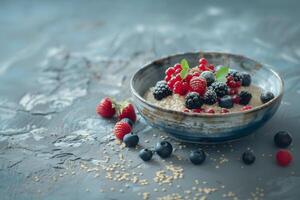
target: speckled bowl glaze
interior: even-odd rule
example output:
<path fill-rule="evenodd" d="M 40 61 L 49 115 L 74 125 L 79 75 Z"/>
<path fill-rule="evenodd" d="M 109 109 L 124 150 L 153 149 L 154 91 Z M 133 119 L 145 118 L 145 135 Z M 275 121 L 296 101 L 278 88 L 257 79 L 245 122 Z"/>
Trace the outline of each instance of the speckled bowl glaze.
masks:
<path fill-rule="evenodd" d="M 135 73 L 131 81 L 131 90 L 133 95 L 134 103 L 139 112 L 146 120 L 149 124 L 165 131 L 175 138 L 188 142 L 201 143 L 215 143 L 233 140 L 243 137 L 250 134 L 269 120 L 277 110 L 280 104 L 283 94 L 283 82 L 279 75 L 265 65 L 243 56 L 225 53 L 211 52 L 197 52 L 191 53 L 178 54 L 162 58 L 145 65 Z M 196 66 L 200 57 L 205 57 L 211 63 L 215 65 L 225 65 L 240 71 L 246 71 L 252 75 L 252 83 L 267 91 L 274 92 L 275 98 L 267 103 L 247 111 L 224 114 L 198 114 L 175 111 L 163 108 L 155 105 L 145 100 L 143 96 L 148 89 L 154 86 L 156 82 L 164 78 L 164 72 L 168 66 L 172 66 L 184 58 L 188 60 L 191 66 Z"/>

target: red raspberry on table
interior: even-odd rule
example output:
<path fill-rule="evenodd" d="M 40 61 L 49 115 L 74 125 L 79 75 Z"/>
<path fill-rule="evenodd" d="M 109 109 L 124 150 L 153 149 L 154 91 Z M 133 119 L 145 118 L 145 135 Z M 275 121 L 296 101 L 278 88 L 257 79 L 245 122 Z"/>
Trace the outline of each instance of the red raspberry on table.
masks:
<path fill-rule="evenodd" d="M 252 106 L 248 105 L 244 106 L 243 105 L 242 111 L 251 110 L 252 108 Z"/>
<path fill-rule="evenodd" d="M 116 112 L 115 105 L 115 104 L 111 98 L 107 97 L 105 97 L 105 98 L 101 100 L 101 102 L 97 105 L 96 110 L 97 113 L 101 116 L 105 118 L 109 118 L 113 117 Z"/>
<path fill-rule="evenodd" d="M 169 67 L 165 72 L 166 75 L 171 76 L 175 73 L 175 69 L 173 67 Z"/>
<path fill-rule="evenodd" d="M 134 123 L 136 120 L 136 115 L 135 110 L 132 104 L 127 102 L 122 102 L 124 103 L 121 103 L 118 109 L 118 119 L 120 120 L 124 118 L 128 118 L 132 120 Z"/>
<path fill-rule="evenodd" d="M 198 77 L 193 77 L 190 82 L 190 89 L 191 91 L 199 93 L 199 95 L 204 95 L 204 94 L 206 90 L 207 84 L 205 79 Z"/>
<path fill-rule="evenodd" d="M 132 130 L 131 126 L 126 122 L 124 121 L 120 121 L 116 123 L 113 131 L 116 137 L 117 138 L 121 140 L 123 140 L 123 137 L 127 134 L 129 134 Z"/>
<path fill-rule="evenodd" d="M 290 151 L 286 150 L 279 150 L 276 154 L 276 158 L 278 165 L 283 166 L 285 166 L 289 165 L 293 158 L 292 157 L 292 153 L 291 155 Z"/>

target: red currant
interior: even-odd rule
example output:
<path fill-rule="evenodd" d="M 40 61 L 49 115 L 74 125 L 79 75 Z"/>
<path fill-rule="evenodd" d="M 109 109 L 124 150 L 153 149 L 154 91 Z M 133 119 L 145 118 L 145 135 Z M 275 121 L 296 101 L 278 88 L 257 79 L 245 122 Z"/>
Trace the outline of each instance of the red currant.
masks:
<path fill-rule="evenodd" d="M 181 94 L 183 93 L 183 89 L 182 82 L 180 81 L 176 81 L 174 85 L 174 90 L 173 88 L 174 93 L 182 95 Z"/>
<path fill-rule="evenodd" d="M 180 73 L 182 69 L 180 68 L 179 68 L 175 70 L 175 74 L 179 74 Z"/>
<path fill-rule="evenodd" d="M 234 95 L 232 98 L 232 100 L 235 104 L 239 104 L 240 100 L 240 97 L 238 95 Z"/>
<path fill-rule="evenodd" d="M 182 112 L 186 112 L 189 113 L 190 111 L 190 110 L 186 108 L 182 110 L 184 111 Z"/>
<path fill-rule="evenodd" d="M 199 113 L 203 112 L 203 109 L 199 108 L 191 110 L 195 113 Z"/>
<path fill-rule="evenodd" d="M 210 113 L 211 114 L 215 113 L 215 110 L 213 108 L 209 108 L 205 110 L 205 113 Z"/>
<path fill-rule="evenodd" d="M 166 75 L 171 76 L 173 75 L 175 71 L 173 67 L 169 67 L 165 72 Z"/>
<path fill-rule="evenodd" d="M 213 64 L 209 64 L 208 66 L 208 70 L 209 69 L 212 71 L 216 70 L 215 69 L 214 65 Z"/>
<path fill-rule="evenodd" d="M 195 76 L 199 77 L 200 75 L 200 73 L 199 72 L 195 72 L 191 75 L 194 77 Z"/>
<path fill-rule="evenodd" d="M 223 108 L 221 109 L 221 113 L 229 113 L 231 111 L 227 110 L 229 109 Z"/>
<path fill-rule="evenodd" d="M 199 70 L 204 71 L 208 70 L 207 69 L 205 64 L 201 64 L 198 66 Z"/>
<path fill-rule="evenodd" d="M 188 84 L 193 77 L 193 75 L 189 74 L 188 74 L 185 79 L 187 83 L 188 81 Z"/>
<path fill-rule="evenodd" d="M 236 85 L 235 81 L 232 80 L 227 82 L 228 87 L 233 88 L 237 87 L 236 86 Z"/>
<path fill-rule="evenodd" d="M 177 81 L 181 81 L 182 79 L 180 75 L 181 74 L 177 74 L 175 77 L 176 82 Z"/>
<path fill-rule="evenodd" d="M 232 95 L 234 95 L 238 93 L 238 89 L 236 88 L 230 88 L 229 90 L 229 94 Z"/>
<path fill-rule="evenodd" d="M 178 63 L 174 65 L 174 70 L 176 71 L 178 69 L 182 69 L 182 68 L 181 64 Z"/>
<path fill-rule="evenodd" d="M 172 76 L 168 75 L 166 75 L 164 79 L 167 83 L 169 80 L 171 80 Z"/>
<path fill-rule="evenodd" d="M 228 76 L 227 78 L 227 82 L 232 81 L 235 79 L 231 76 Z"/>
<path fill-rule="evenodd" d="M 173 90 L 174 85 L 176 81 L 175 77 L 173 77 L 173 79 L 172 77 L 170 81 L 167 82 L 169 83 L 167 83 L 169 88 L 172 90 Z"/>
<path fill-rule="evenodd" d="M 242 110 L 242 111 L 251 110 L 253 108 L 251 107 L 253 106 L 247 105 L 243 107 Z"/>
<path fill-rule="evenodd" d="M 291 155 L 290 151 L 286 150 L 279 150 L 276 154 L 276 158 L 278 165 L 282 166 L 286 166 L 289 165 L 292 160 L 292 153 Z"/>
<path fill-rule="evenodd" d="M 204 58 L 200 58 L 199 61 L 200 64 L 207 65 L 208 63 L 208 61 Z"/>
<path fill-rule="evenodd" d="M 238 87 L 236 88 L 241 87 L 241 83 L 242 82 L 238 81 L 235 83 L 235 87 Z"/>

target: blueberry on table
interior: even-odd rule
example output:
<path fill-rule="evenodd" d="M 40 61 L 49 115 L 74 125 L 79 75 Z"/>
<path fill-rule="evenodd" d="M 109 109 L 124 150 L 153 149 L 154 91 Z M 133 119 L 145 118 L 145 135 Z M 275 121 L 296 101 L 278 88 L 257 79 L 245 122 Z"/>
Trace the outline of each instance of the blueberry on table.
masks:
<path fill-rule="evenodd" d="M 206 159 L 206 155 L 204 151 L 202 150 L 195 150 L 191 152 L 189 158 L 192 163 L 196 165 L 198 165 L 202 164 L 205 160 Z"/>
<path fill-rule="evenodd" d="M 228 109 L 232 108 L 234 104 L 232 99 L 231 96 L 227 95 L 225 96 L 221 98 L 220 98 L 219 102 L 219 106 L 222 108 L 226 108 Z"/>
<path fill-rule="evenodd" d="M 287 148 L 292 142 L 292 138 L 290 134 L 288 133 L 290 132 L 284 131 L 280 131 L 276 133 L 274 137 L 274 142 L 277 147 L 282 148 Z"/>
<path fill-rule="evenodd" d="M 251 82 L 251 75 L 245 72 L 243 72 L 241 73 L 242 83 L 241 82 L 242 86 L 250 86 Z"/>
<path fill-rule="evenodd" d="M 123 121 L 127 123 L 132 127 L 133 127 L 134 122 L 130 119 L 128 118 L 124 118 L 120 121 Z"/>
<path fill-rule="evenodd" d="M 139 153 L 139 157 L 144 161 L 148 161 L 152 159 L 153 153 L 151 150 L 147 149 L 142 149 Z"/>
<path fill-rule="evenodd" d="M 271 92 L 263 92 L 260 97 L 262 103 L 266 103 L 274 98 L 274 94 Z"/>
<path fill-rule="evenodd" d="M 254 154 L 250 151 L 247 151 L 242 154 L 242 159 L 245 164 L 250 165 L 254 163 L 256 158 Z"/>
<path fill-rule="evenodd" d="M 155 148 L 156 153 L 162 158 L 166 158 L 171 156 L 173 149 L 172 145 L 168 142 L 166 141 L 162 141 L 158 143 L 157 144 Z"/>
<path fill-rule="evenodd" d="M 123 141 L 127 147 L 136 147 L 137 143 L 138 145 L 139 139 L 139 138 L 136 134 L 130 133 L 131 134 L 126 134 L 123 139 Z"/>

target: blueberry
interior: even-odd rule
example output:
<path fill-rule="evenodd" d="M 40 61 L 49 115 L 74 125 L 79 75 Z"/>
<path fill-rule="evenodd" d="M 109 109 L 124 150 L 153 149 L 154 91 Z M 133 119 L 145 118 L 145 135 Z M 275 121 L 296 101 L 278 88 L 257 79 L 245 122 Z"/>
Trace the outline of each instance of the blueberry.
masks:
<path fill-rule="evenodd" d="M 233 107 L 234 104 L 232 100 L 231 96 L 227 95 L 223 97 L 221 99 L 220 97 L 219 104 L 220 107 L 229 109 Z"/>
<path fill-rule="evenodd" d="M 260 98 L 262 102 L 262 103 L 266 103 L 274 98 L 274 94 L 271 92 L 263 92 L 260 97 Z"/>
<path fill-rule="evenodd" d="M 248 103 L 250 102 L 252 98 L 252 94 L 247 91 L 241 91 L 239 95 L 238 93 L 238 95 L 240 99 L 239 104 L 244 105 L 250 104 Z"/>
<path fill-rule="evenodd" d="M 124 118 L 120 121 L 123 121 L 127 123 L 132 127 L 133 127 L 133 121 L 131 119 L 127 118 Z"/>
<path fill-rule="evenodd" d="M 241 73 L 242 81 L 241 85 L 244 86 L 250 86 L 251 82 L 251 75 L 245 72 L 243 72 Z"/>
<path fill-rule="evenodd" d="M 123 139 L 123 141 L 127 147 L 136 147 L 136 145 L 137 145 L 139 141 L 139 137 L 136 135 L 132 133 L 128 134 L 126 134 Z"/>
<path fill-rule="evenodd" d="M 139 157 L 144 161 L 148 161 L 152 159 L 153 153 L 151 150 L 146 149 L 142 149 L 139 153 Z"/>
<path fill-rule="evenodd" d="M 173 149 L 172 145 L 168 142 L 166 141 L 162 141 L 158 143 L 157 144 L 155 148 L 156 153 L 161 157 L 164 158 L 170 157 L 172 153 Z"/>
<path fill-rule="evenodd" d="M 206 159 L 206 155 L 204 151 L 202 150 L 196 150 L 192 151 L 189 157 L 190 160 L 193 164 L 198 165 L 202 164 L 205 160 Z"/>
<path fill-rule="evenodd" d="M 275 143 L 277 147 L 281 148 L 285 148 L 289 146 L 292 142 L 292 138 L 290 134 L 288 133 L 290 132 L 284 131 L 280 131 L 276 133 L 274 137 L 274 143 Z"/>
<path fill-rule="evenodd" d="M 250 165 L 254 163 L 256 158 L 254 154 L 250 151 L 245 151 L 242 155 L 242 159 L 245 164 Z"/>
<path fill-rule="evenodd" d="M 205 71 L 201 73 L 200 77 L 204 78 L 206 80 L 207 84 L 207 86 L 210 86 L 214 81 L 215 83 L 215 78 L 214 73 L 213 73 L 209 71 Z"/>

